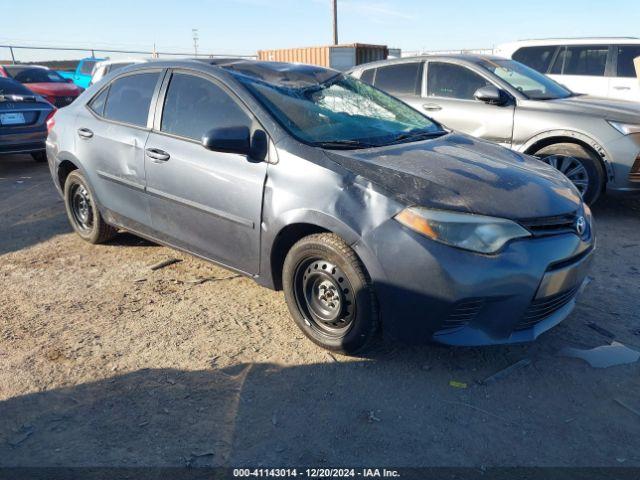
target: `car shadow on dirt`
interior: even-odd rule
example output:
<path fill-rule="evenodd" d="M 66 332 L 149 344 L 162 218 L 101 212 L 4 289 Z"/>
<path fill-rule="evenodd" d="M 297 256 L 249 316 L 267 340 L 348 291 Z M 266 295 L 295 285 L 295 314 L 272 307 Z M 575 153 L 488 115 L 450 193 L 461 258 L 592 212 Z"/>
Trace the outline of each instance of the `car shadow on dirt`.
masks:
<path fill-rule="evenodd" d="M 374 465 L 415 466 L 541 465 L 570 466 L 616 465 L 616 459 L 640 466 L 640 425 L 632 413 L 616 406 L 611 399 L 637 387 L 633 365 L 597 371 L 573 359 L 560 359 L 545 352 L 550 345 L 456 349 L 441 347 L 405 347 L 387 344 L 368 359 L 335 358 L 327 363 L 293 366 L 264 363 L 244 363 L 229 367 L 195 371 L 168 369 L 145 369 L 84 384 L 11 398 L 0 402 L 0 466 L 127 466 L 297 466 Z M 525 355 L 533 362 L 488 385 L 480 380 Z M 603 376 L 617 380 L 593 389 Z M 70 368 L 60 359 L 60 368 Z"/>

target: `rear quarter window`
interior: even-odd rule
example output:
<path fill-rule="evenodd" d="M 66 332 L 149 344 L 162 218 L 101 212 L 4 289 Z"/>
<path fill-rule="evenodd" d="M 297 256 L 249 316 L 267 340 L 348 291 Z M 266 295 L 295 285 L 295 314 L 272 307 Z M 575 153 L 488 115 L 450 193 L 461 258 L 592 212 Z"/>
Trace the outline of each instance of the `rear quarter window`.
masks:
<path fill-rule="evenodd" d="M 160 75 L 159 71 L 128 75 L 114 80 L 110 85 L 103 116 L 108 119 L 142 127 L 146 127 L 152 97 Z"/>

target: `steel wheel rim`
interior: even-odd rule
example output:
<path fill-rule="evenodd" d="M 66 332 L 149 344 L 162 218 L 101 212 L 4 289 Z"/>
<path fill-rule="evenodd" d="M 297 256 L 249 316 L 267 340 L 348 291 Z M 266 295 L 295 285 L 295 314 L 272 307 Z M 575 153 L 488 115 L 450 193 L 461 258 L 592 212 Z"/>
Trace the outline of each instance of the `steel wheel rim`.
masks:
<path fill-rule="evenodd" d="M 294 288 L 295 300 L 307 326 L 324 335 L 339 338 L 344 336 L 352 327 L 356 312 L 356 306 L 353 288 L 342 270 L 333 263 L 318 257 L 304 259 L 298 264 L 294 276 Z"/>
<path fill-rule="evenodd" d="M 589 175 L 583 163 L 578 159 L 571 156 L 557 155 L 553 154 L 540 159 L 565 175 L 576 187 L 583 198 L 589 186 Z"/>
<path fill-rule="evenodd" d="M 76 184 L 72 186 L 70 194 L 70 203 L 72 215 L 77 226 L 84 231 L 90 231 L 93 227 L 93 209 L 90 195 L 86 187 L 80 184 Z"/>

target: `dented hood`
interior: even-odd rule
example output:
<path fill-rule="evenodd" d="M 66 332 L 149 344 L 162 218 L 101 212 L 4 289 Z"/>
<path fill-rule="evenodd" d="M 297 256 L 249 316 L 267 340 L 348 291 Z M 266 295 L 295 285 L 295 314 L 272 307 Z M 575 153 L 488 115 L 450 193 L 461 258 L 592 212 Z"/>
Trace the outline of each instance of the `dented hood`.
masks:
<path fill-rule="evenodd" d="M 325 150 L 329 158 L 355 174 L 379 186 L 405 203 L 440 209 L 453 210 L 512 219 L 520 219 L 560 215 L 577 211 L 581 205 L 581 198 L 568 179 L 554 169 L 535 159 L 487 142 L 458 134 L 448 134 L 436 139 L 361 150 Z"/>

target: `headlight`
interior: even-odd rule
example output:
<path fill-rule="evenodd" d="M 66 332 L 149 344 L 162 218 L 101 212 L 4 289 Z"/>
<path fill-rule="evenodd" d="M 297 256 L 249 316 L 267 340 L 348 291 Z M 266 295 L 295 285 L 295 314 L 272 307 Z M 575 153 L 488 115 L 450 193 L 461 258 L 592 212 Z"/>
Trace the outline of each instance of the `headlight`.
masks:
<path fill-rule="evenodd" d="M 489 254 L 498 252 L 507 242 L 514 239 L 527 237 L 531 235 L 525 228 L 510 220 L 485 216 L 459 213 L 415 207 L 409 207 L 397 214 L 394 218 L 403 225 L 433 240 L 455 247 L 481 253 Z"/>
<path fill-rule="evenodd" d="M 636 133 L 640 133 L 640 124 L 630 124 L 612 121 L 607 121 L 610 125 L 622 134 L 627 135 Z"/>

